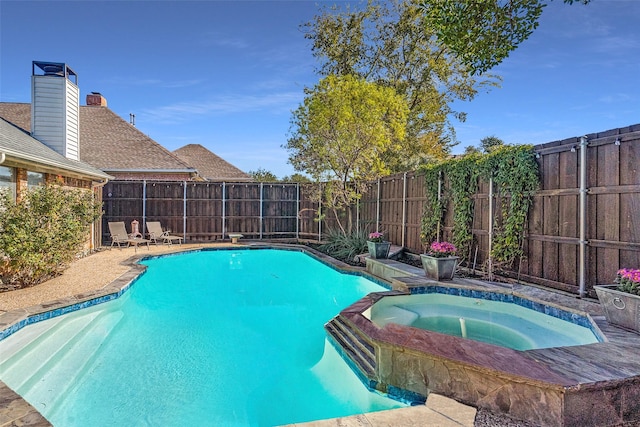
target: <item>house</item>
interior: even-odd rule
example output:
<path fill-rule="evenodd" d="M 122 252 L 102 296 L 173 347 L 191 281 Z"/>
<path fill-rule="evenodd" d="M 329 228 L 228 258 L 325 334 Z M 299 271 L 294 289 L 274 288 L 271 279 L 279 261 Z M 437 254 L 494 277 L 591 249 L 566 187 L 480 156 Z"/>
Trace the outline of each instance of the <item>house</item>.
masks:
<path fill-rule="evenodd" d="M 14 125 L 37 140 L 45 142 L 70 159 L 81 160 L 111 176 L 116 180 L 153 180 L 180 181 L 197 179 L 197 171 L 175 155 L 109 109 L 106 100 L 101 94 L 93 92 L 86 96 L 87 106 L 79 106 L 79 91 L 76 74 L 67 64 L 36 61 L 32 62 L 32 103 L 0 103 L 0 118 Z"/>
<path fill-rule="evenodd" d="M 4 145 L 0 144 L 0 155 L 6 157 L 8 166 L 0 171 L 0 185 L 12 187 L 18 198 L 22 188 L 36 182 L 44 182 L 63 179 L 79 186 L 95 189 L 96 196 L 106 202 L 113 196 L 113 185 L 117 186 L 117 181 L 136 181 L 153 186 L 156 181 L 172 182 L 181 186 L 184 181 L 223 180 L 236 181 L 251 181 L 250 177 L 235 167 L 199 145 L 187 146 L 174 154 L 140 131 L 131 123 L 124 120 L 108 108 L 106 99 L 99 93 L 93 92 L 86 95 L 86 106 L 80 106 L 80 91 L 78 87 L 76 73 L 65 63 L 33 61 L 31 81 L 32 92 L 31 103 L 0 102 L 0 118 L 3 134 L 6 127 L 11 137 L 3 137 Z M 30 162 L 25 139 L 33 146 L 49 147 L 47 153 Z M 139 213 L 118 206 L 114 208 L 122 212 L 119 218 L 128 221 L 140 217 Z M 106 224 L 96 224 L 95 242 L 109 237 L 101 232 Z M 102 186 L 107 180 L 112 181 L 103 190 Z M 143 202 L 143 208 L 150 206 L 152 202 Z M 203 174 L 198 173 L 198 168 L 202 168 Z"/>
<path fill-rule="evenodd" d="M 77 115 L 78 107 L 72 100 L 77 93 L 77 87 L 71 80 L 76 74 L 64 64 L 56 68 L 56 80 L 48 81 L 32 80 L 33 91 L 41 98 L 37 104 L 38 108 L 36 114 L 39 119 L 34 127 L 37 132 L 31 133 L 24 128 L 32 128 L 31 124 L 26 125 L 24 115 L 15 124 L 0 114 L 0 187 L 8 192 L 18 201 L 30 187 L 56 182 L 66 186 L 94 192 L 99 198 L 101 187 L 112 177 L 103 171 L 79 159 L 78 153 L 77 128 L 70 119 Z M 92 249 L 99 240 L 99 224 L 95 223 L 88 243 Z M 53 93 L 62 95 L 54 102 L 50 96 Z"/>
<path fill-rule="evenodd" d="M 115 180 L 154 180 L 177 181 L 190 180 L 197 176 L 197 171 L 166 149 L 117 115 L 105 106 L 91 104 L 79 107 L 79 156 L 81 160 L 107 173 Z M 32 105 L 27 103 L 10 103 L 0 102 L 0 117 L 13 124 L 28 134 L 31 134 L 31 125 Z M 86 96 L 90 103 L 95 98 L 95 94 L 91 94 Z"/>
<path fill-rule="evenodd" d="M 226 161 L 215 154 L 206 148 L 199 144 L 189 144 L 178 149 L 172 152 L 186 163 L 196 168 L 200 177 L 206 181 L 217 182 L 242 182 L 253 181 L 252 177 Z"/>
<path fill-rule="evenodd" d="M 189 181 L 194 180 L 221 181 L 250 181 L 251 177 L 199 144 L 186 145 L 172 153 L 109 109 L 105 97 L 96 91 L 86 95 L 86 106 L 79 106 L 79 91 L 76 74 L 67 64 L 50 62 L 32 61 L 32 103 L 14 103 L 0 102 L 0 117 L 40 141 L 48 141 L 71 158 L 85 162 L 111 176 L 113 180 Z M 55 116 L 64 134 L 50 135 L 51 121 Z M 63 105 L 71 111 L 62 113 L 55 111 L 57 107 Z"/>
<path fill-rule="evenodd" d="M 37 140 L 14 125 L 0 118 L 0 188 L 8 189 L 13 196 L 18 199 L 30 187 L 52 182 L 58 182 L 70 187 L 92 189 L 103 185 L 111 177 L 102 171 L 86 163 L 68 158 L 57 152 L 42 142 Z"/>

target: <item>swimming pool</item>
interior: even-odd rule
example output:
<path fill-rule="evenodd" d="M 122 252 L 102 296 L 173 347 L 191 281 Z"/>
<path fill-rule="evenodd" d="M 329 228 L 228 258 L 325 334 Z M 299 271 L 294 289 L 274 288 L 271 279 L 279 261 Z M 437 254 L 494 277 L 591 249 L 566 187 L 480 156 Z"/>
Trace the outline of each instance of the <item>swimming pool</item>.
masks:
<path fill-rule="evenodd" d="M 306 421 L 399 407 L 403 404 L 367 390 L 326 340 L 323 325 L 342 309 L 370 292 L 386 289 L 360 276 L 343 274 L 300 252 L 262 249 L 203 251 L 143 260 L 148 269 L 122 297 L 110 302 L 30 325 L 0 342 L 0 379 L 19 393 L 56 426 L 106 425 L 175 425 L 266 426 Z"/>
<path fill-rule="evenodd" d="M 573 322 L 565 319 L 571 319 L 571 313 L 560 314 L 560 310 L 554 309 L 557 317 L 510 302 L 495 300 L 500 295 L 485 293 L 486 298 L 474 298 L 465 296 L 436 293 L 386 297 L 374 304 L 371 309 L 371 320 L 380 327 L 393 323 L 410 326 L 519 350 L 525 350 L 590 344 L 602 341 L 591 328 L 586 327 L 587 320 L 577 319 Z"/>

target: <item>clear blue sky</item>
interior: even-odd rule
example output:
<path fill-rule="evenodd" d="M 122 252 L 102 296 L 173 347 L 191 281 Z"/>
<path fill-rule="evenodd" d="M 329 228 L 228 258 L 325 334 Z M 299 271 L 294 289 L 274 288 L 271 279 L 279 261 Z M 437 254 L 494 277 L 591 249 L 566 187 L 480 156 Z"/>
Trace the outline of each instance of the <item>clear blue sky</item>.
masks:
<path fill-rule="evenodd" d="M 309 1 L 51 1 L 45 2 L 0 0 L 0 102 L 30 102 L 31 61 L 66 62 L 77 73 L 83 106 L 87 92 L 101 92 L 107 100 L 109 108 L 126 120 L 134 112 L 138 128 L 171 151 L 189 143 L 201 144 L 246 172 L 262 167 L 281 177 L 294 172 L 281 145 L 286 142 L 291 114 L 303 99 L 303 88 L 317 83 L 316 62 L 299 26 L 314 17 L 321 2 Z M 588 5 L 566 5 L 556 0 L 545 9 L 537 32 L 493 72 L 503 77 L 502 87 L 483 93 L 471 102 L 455 103 L 455 108 L 469 114 L 466 123 L 453 121 L 460 143 L 453 152 L 462 152 L 467 145 L 477 145 L 483 137 L 494 135 L 509 143 L 542 143 L 640 123 L 640 0 L 594 0 Z"/>

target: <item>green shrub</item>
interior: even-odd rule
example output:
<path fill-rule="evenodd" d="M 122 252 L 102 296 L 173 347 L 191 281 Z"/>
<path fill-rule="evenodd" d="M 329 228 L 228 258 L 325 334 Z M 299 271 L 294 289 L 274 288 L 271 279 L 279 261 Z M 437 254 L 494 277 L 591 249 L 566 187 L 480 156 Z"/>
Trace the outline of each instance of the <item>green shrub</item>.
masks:
<path fill-rule="evenodd" d="M 15 202 L 5 193 L 0 196 L 0 253 L 2 257 L 0 268 L 0 277 L 3 284 L 15 287 L 23 287 L 35 285 L 58 275 L 62 272 L 81 250 L 88 237 L 89 225 L 101 215 L 101 203 L 95 201 L 93 193 L 87 190 L 71 189 L 52 184 L 29 190 L 19 202 Z"/>

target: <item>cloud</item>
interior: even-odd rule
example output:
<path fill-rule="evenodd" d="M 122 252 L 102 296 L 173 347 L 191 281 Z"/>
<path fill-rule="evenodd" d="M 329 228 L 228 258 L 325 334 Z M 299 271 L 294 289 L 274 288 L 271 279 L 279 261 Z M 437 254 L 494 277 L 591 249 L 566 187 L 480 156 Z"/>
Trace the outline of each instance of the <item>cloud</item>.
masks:
<path fill-rule="evenodd" d="M 253 95 L 231 95 L 221 96 L 209 101 L 196 101 L 182 102 L 143 110 L 140 114 L 148 120 L 168 124 L 175 124 L 187 122 L 195 116 L 207 116 L 233 114 L 259 111 L 270 112 L 290 111 L 300 102 L 301 92 L 284 92 L 267 94 L 259 96 Z"/>
<path fill-rule="evenodd" d="M 202 84 L 206 80 L 202 79 L 174 80 L 166 80 L 151 78 L 143 78 L 116 77 L 114 78 L 105 79 L 105 83 L 111 85 L 118 87 L 133 86 L 140 86 L 164 88 L 182 88 L 194 86 Z"/>
<path fill-rule="evenodd" d="M 627 94 L 623 93 L 613 93 L 600 97 L 597 102 L 609 104 L 623 103 L 627 103 L 633 101 L 633 97 Z"/>
<path fill-rule="evenodd" d="M 609 36 L 598 39 L 594 41 L 593 48 L 594 52 L 611 54 L 612 53 L 619 53 L 628 54 L 630 50 L 635 50 L 640 48 L 640 41 L 633 37 L 613 36 Z"/>
<path fill-rule="evenodd" d="M 239 37 L 231 37 L 222 33 L 216 32 L 209 32 L 204 34 L 202 39 L 200 40 L 203 45 L 208 46 L 215 46 L 227 48 L 238 49 L 245 49 L 250 47 L 250 43 L 244 39 Z"/>

